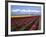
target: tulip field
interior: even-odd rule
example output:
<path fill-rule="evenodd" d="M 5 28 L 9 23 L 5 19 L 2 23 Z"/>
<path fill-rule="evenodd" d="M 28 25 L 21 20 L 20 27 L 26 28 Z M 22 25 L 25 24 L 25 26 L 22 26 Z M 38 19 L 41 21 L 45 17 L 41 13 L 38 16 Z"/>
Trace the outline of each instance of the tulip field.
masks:
<path fill-rule="evenodd" d="M 26 17 L 11 17 L 11 31 L 28 31 L 35 30 L 39 30 L 39 26 L 42 24 L 40 24 L 41 18 L 41 16 L 28 16 Z"/>

